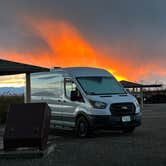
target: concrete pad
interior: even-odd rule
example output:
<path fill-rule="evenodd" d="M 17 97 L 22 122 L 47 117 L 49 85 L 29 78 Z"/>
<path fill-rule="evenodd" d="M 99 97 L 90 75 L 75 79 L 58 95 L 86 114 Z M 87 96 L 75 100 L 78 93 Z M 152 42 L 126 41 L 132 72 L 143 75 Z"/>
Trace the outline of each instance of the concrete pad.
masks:
<path fill-rule="evenodd" d="M 45 150 L 43 150 L 43 151 L 36 148 L 17 148 L 16 150 L 6 151 L 3 150 L 3 136 L 4 128 L 1 127 L 0 130 L 0 159 L 8 159 L 25 158 L 39 158 L 47 156 L 55 150 L 56 146 L 56 145 L 53 138 L 50 139 L 52 140 L 48 140 L 47 146 Z"/>
<path fill-rule="evenodd" d="M 35 149 L 31 148 L 19 148 L 15 150 L 9 151 L 4 151 L 2 148 L 0 151 L 0 159 L 13 159 L 24 158 L 22 159 L 27 158 L 40 158 L 46 156 L 47 156 L 55 150 L 56 146 L 56 144 L 49 144 L 46 149 L 42 151 L 42 150 Z"/>

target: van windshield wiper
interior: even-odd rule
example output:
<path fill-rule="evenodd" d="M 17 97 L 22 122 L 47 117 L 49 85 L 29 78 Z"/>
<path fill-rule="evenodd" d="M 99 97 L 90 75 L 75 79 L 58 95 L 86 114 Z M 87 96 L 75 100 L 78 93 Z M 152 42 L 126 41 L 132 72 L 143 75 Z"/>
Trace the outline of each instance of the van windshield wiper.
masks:
<path fill-rule="evenodd" d="M 87 92 L 88 95 L 117 95 L 115 94 L 120 95 L 125 95 L 125 93 L 99 93 L 91 92 Z"/>
<path fill-rule="evenodd" d="M 93 92 L 87 92 L 88 95 L 99 95 L 97 93 Z"/>
<path fill-rule="evenodd" d="M 100 95 L 125 95 L 125 93 L 99 93 L 101 94 L 97 94 Z"/>
<path fill-rule="evenodd" d="M 124 93 L 106 93 L 103 95 L 116 95 L 114 94 L 122 95 L 126 93 Z"/>

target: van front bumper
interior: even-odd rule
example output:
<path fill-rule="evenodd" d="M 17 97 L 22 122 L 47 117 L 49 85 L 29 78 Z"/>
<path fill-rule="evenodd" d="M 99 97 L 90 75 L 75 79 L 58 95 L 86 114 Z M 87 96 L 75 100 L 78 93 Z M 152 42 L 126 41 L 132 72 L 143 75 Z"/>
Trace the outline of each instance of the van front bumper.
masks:
<path fill-rule="evenodd" d="M 122 120 L 122 116 L 113 116 L 109 115 L 111 116 L 103 115 L 91 115 L 87 116 L 89 117 L 89 123 L 91 128 L 96 128 L 111 129 L 115 129 L 119 130 L 124 128 L 127 127 L 136 127 L 141 125 L 141 113 L 140 113 L 133 115 L 129 115 L 130 117 L 130 121 L 126 122 L 123 122 Z"/>

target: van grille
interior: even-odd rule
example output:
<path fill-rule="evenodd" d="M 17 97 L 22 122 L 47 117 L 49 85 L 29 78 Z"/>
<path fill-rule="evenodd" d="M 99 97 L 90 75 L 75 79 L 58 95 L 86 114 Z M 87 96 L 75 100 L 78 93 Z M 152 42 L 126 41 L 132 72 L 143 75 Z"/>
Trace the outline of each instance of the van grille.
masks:
<path fill-rule="evenodd" d="M 127 115 L 134 115 L 135 113 L 136 108 L 134 104 L 132 103 L 126 102 L 128 103 L 117 103 L 111 104 L 110 109 L 110 113 L 111 111 L 112 115 L 118 116 Z"/>

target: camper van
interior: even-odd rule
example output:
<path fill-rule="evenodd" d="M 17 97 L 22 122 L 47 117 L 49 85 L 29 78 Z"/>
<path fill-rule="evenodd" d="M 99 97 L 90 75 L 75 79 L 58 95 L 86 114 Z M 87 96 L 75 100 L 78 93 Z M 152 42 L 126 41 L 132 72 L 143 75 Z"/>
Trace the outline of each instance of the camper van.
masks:
<path fill-rule="evenodd" d="M 128 93 L 122 86 L 114 77 L 114 76 L 104 69 L 83 67 L 73 67 L 71 68 L 59 68 L 51 69 L 50 72 L 45 72 L 35 73 L 31 74 L 31 102 L 47 102 L 51 110 L 51 126 L 58 127 L 69 127 L 74 129 L 79 137 L 85 137 L 89 135 L 94 129 L 110 129 L 121 130 L 129 133 L 133 132 L 135 128 L 141 124 L 141 112 L 139 104 L 134 96 Z"/>

